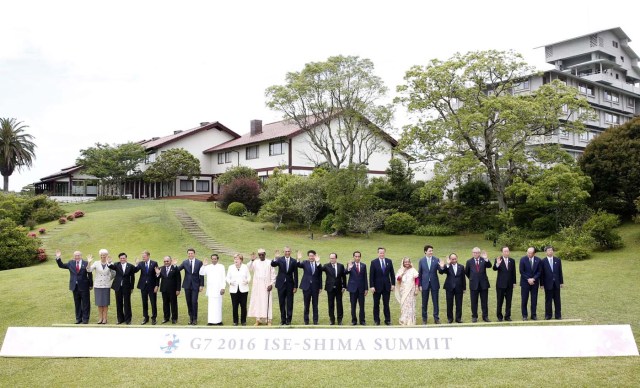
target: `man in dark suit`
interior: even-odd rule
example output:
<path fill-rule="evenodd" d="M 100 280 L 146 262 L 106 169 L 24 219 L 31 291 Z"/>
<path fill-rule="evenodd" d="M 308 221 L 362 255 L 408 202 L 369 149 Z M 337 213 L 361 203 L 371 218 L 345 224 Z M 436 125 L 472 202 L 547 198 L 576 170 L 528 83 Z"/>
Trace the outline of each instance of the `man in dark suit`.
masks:
<path fill-rule="evenodd" d="M 187 250 L 188 258 L 183 261 L 177 268 L 180 271 L 184 270 L 185 274 L 182 286 L 185 292 L 185 297 L 187 304 L 189 319 L 189 325 L 197 325 L 198 311 L 198 298 L 199 294 L 204 288 L 204 276 L 199 276 L 200 269 L 203 265 L 203 262 L 195 257 L 195 251 L 192 247 Z"/>
<path fill-rule="evenodd" d="M 76 324 L 88 324 L 90 313 L 90 291 L 93 287 L 93 280 L 92 273 L 86 270 L 88 262 L 82 259 L 82 255 L 80 251 L 74 251 L 74 259 L 66 263 L 62 263 L 60 250 L 56 250 L 56 262 L 59 268 L 68 270 L 70 274 L 69 287 L 73 294 L 75 309 Z"/>
<path fill-rule="evenodd" d="M 157 262 L 150 259 L 150 252 L 146 250 L 142 252 L 142 261 L 137 262 L 133 273 L 140 271 L 141 273 L 139 277 L 137 288 L 141 291 L 143 314 L 144 320 L 140 323 L 143 325 L 149 322 L 148 305 L 150 301 L 152 313 L 151 318 L 152 325 L 156 325 L 157 311 L 157 294 L 159 282 L 159 278 L 156 277 L 155 270 L 158 266 Z"/>
<path fill-rule="evenodd" d="M 391 317 L 389 304 L 391 291 L 395 289 L 395 273 L 393 268 L 393 264 L 391 259 L 385 257 L 386 249 L 382 247 L 378 247 L 378 258 L 372 260 L 370 267 L 369 280 L 369 285 L 373 295 L 374 304 L 373 311 L 374 321 L 376 325 L 380 325 L 380 300 L 382 297 L 384 311 L 385 325 L 391 325 Z"/>
<path fill-rule="evenodd" d="M 493 270 L 498 272 L 496 280 L 497 312 L 498 321 L 503 321 L 503 317 L 505 321 L 511 321 L 511 311 L 513 290 L 516 285 L 516 279 L 515 260 L 509 257 L 510 251 L 506 246 L 502 248 L 502 256 L 498 257 L 494 263 Z M 505 314 L 502 314 L 502 305 L 506 299 Z"/>
<path fill-rule="evenodd" d="M 322 270 L 320 264 L 316 258 L 316 252 L 313 250 L 308 250 L 308 259 L 302 262 L 302 256 L 300 252 L 298 252 L 298 256 L 297 267 L 303 269 L 303 277 L 300 283 L 300 287 L 303 292 L 304 308 L 304 312 L 303 316 L 305 325 L 309 325 L 309 316 L 310 304 L 312 305 L 313 315 L 313 324 L 318 325 L 318 300 L 319 294 L 322 288 Z"/>
<path fill-rule="evenodd" d="M 336 321 L 334 311 L 337 305 L 337 319 L 338 325 L 342 325 L 343 315 L 343 305 L 342 296 L 347 286 L 345 269 L 343 264 L 337 262 L 337 254 L 332 252 L 329 256 L 330 262 L 321 267 L 323 272 L 325 273 L 325 288 L 328 298 L 328 311 L 330 319 L 330 325 L 335 325 Z"/>
<path fill-rule="evenodd" d="M 438 272 L 439 259 L 433 255 L 433 246 L 429 245 L 425 245 L 424 250 L 425 255 L 419 262 L 419 278 L 419 289 L 422 293 L 422 320 L 423 324 L 427 324 L 427 314 L 429 294 L 430 293 L 432 298 L 434 322 L 438 324 L 440 323 L 439 316 L 439 291 L 440 285 L 437 270 Z"/>
<path fill-rule="evenodd" d="M 455 321 L 461 324 L 463 295 L 466 290 L 466 284 L 465 269 L 463 265 L 457 263 L 457 254 L 453 253 L 448 256 L 446 267 L 444 262 L 440 261 L 438 273 L 447 275 L 443 287 L 445 289 L 446 293 L 447 315 L 448 323 L 452 323 L 454 318 L 453 312 L 454 300 L 455 298 Z"/>
<path fill-rule="evenodd" d="M 271 267 L 278 267 L 275 286 L 278 291 L 278 295 L 281 317 L 281 325 L 290 325 L 292 319 L 294 296 L 298 287 L 298 281 L 297 260 L 291 257 L 291 249 L 288 247 L 284 247 L 284 256 L 278 257 L 280 251 L 276 251 L 276 257 L 271 263 Z"/>
<path fill-rule="evenodd" d="M 560 292 L 563 285 L 563 278 L 562 267 L 560 258 L 554 256 L 554 248 L 550 246 L 546 248 L 546 258 L 541 261 L 541 286 L 544 287 L 545 293 L 545 319 L 548 320 L 552 318 L 553 314 L 553 306 L 555 306 L 555 319 L 559 320 L 562 318 L 561 309 L 561 303 Z"/>
<path fill-rule="evenodd" d="M 541 266 L 540 268 L 541 260 L 535 254 L 535 248 L 531 247 L 527 249 L 527 255 L 520 259 L 519 268 L 520 275 L 521 299 L 521 308 L 523 320 L 527 320 L 529 316 L 527 309 L 528 305 L 529 295 L 531 298 L 531 314 L 530 316 L 532 320 L 537 320 L 536 312 Z"/>
<path fill-rule="evenodd" d="M 135 286 L 135 267 L 131 264 L 127 262 L 127 255 L 123 252 L 118 255 L 120 261 L 118 264 L 110 263 L 108 267 L 116 272 L 111 288 L 114 289 L 116 298 L 117 320 L 118 324 L 126 323 L 127 325 L 131 324 L 132 315 L 131 306 L 131 294 Z"/>
<path fill-rule="evenodd" d="M 155 271 L 157 276 L 160 281 L 160 290 L 162 294 L 163 302 L 163 314 L 164 318 L 162 324 L 166 323 L 171 319 L 172 324 L 176 324 L 178 317 L 178 297 L 180 292 L 181 274 L 176 265 L 172 265 L 172 260 L 170 256 L 165 256 L 163 260 L 163 264 L 162 268 L 156 267 Z"/>
<path fill-rule="evenodd" d="M 491 287 L 487 276 L 486 269 L 492 267 L 491 263 L 487 258 L 485 253 L 481 254 L 480 248 L 474 247 L 472 251 L 473 257 L 466 262 L 465 273 L 469 281 L 469 286 L 471 298 L 472 322 L 477 322 L 478 318 L 478 297 L 480 297 L 481 303 L 483 321 L 490 322 L 488 315 L 488 289 Z"/>
<path fill-rule="evenodd" d="M 347 288 L 350 294 L 352 325 L 356 325 L 358 321 L 356 317 L 356 304 L 359 304 L 359 323 L 362 325 L 366 325 L 365 312 L 364 308 L 365 298 L 368 293 L 367 280 L 367 273 L 366 264 L 361 263 L 361 252 L 355 251 L 353 254 L 353 259 L 349 263 L 347 269 L 347 273 L 349 273 L 349 278 Z"/>

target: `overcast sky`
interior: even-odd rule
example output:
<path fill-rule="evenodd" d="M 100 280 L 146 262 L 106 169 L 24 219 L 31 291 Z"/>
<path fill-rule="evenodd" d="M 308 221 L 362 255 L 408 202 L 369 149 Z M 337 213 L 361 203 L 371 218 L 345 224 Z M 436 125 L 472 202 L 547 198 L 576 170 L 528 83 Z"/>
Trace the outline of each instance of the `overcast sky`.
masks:
<path fill-rule="evenodd" d="M 280 114 L 265 108 L 264 90 L 269 86 L 283 83 L 286 72 L 301 70 L 305 63 L 324 60 L 333 55 L 355 55 L 372 60 L 378 74 L 389 88 L 391 100 L 408 67 L 436 58 L 444 60 L 456 52 L 486 49 L 513 49 L 522 53 L 530 63 L 544 70 L 544 50 L 535 47 L 609 28 L 621 27 L 632 40 L 631 47 L 640 53 L 640 2 L 623 0 L 614 2 L 594 1 L 569 2 L 541 0 L 529 2 L 513 1 L 447 1 L 434 3 L 427 1 L 302 1 L 120 1 L 2 0 L 0 7 L 0 117 L 14 117 L 28 126 L 38 146 L 33 168 L 14 173 L 10 178 L 10 190 L 16 190 L 75 163 L 80 150 L 100 142 L 114 144 L 145 139 L 195 127 L 202 121 L 219 121 L 240 135 L 248 132 L 250 119 L 261 119 L 266 123 L 281 119 Z M 402 107 L 398 107 L 396 129 L 406 124 Z"/>

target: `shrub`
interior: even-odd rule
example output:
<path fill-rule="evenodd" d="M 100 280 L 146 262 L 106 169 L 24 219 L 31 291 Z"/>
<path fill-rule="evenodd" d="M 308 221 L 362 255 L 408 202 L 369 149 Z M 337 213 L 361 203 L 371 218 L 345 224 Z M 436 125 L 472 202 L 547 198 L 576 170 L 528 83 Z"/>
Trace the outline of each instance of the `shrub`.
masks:
<path fill-rule="evenodd" d="M 32 210 L 31 217 L 38 223 L 42 223 L 54 220 L 59 217 L 64 216 L 64 210 L 58 207 L 54 207 L 50 206 L 51 207 L 43 207 Z"/>
<path fill-rule="evenodd" d="M 257 216 L 255 213 L 248 211 L 244 211 L 241 216 L 248 221 L 253 222 L 254 222 L 257 220 Z"/>
<path fill-rule="evenodd" d="M 580 246 L 565 246 L 567 247 L 562 247 L 558 250 L 557 255 L 563 259 L 569 261 L 579 261 L 588 259 L 590 257 L 588 249 L 584 247 Z"/>
<path fill-rule="evenodd" d="M 531 229 L 542 232 L 549 233 L 554 233 L 557 231 L 555 217 L 551 215 L 540 217 L 533 220 L 531 224 Z"/>
<path fill-rule="evenodd" d="M 44 234 L 46 233 L 46 229 L 43 227 L 41 228 L 39 228 L 38 231 L 40 234 Z"/>
<path fill-rule="evenodd" d="M 37 251 L 37 258 L 39 262 L 43 262 L 47 260 L 47 256 L 46 252 L 44 248 L 38 248 Z"/>
<path fill-rule="evenodd" d="M 84 216 L 85 214 L 84 212 L 80 210 L 76 210 L 73 214 L 74 217 L 76 218 L 80 218 Z"/>
<path fill-rule="evenodd" d="M 36 225 L 37 225 L 36 221 L 32 219 L 30 219 L 26 221 L 24 225 L 26 227 L 30 230 L 34 230 Z"/>
<path fill-rule="evenodd" d="M 58 220 L 59 224 L 65 224 L 67 221 L 68 220 L 64 217 L 60 217 Z"/>
<path fill-rule="evenodd" d="M 96 201 L 106 201 L 117 200 L 122 199 L 122 197 L 113 195 L 100 195 L 96 197 Z"/>
<path fill-rule="evenodd" d="M 583 231 L 591 236 L 595 241 L 597 247 L 604 250 L 620 248 L 623 244 L 621 237 L 615 229 L 619 224 L 618 216 L 603 211 L 599 211 L 590 217 L 582 226 Z"/>
<path fill-rule="evenodd" d="M 221 208 L 226 209 L 232 202 L 239 202 L 245 205 L 246 209 L 254 213 L 258 212 L 261 206 L 261 201 L 259 197 L 260 193 L 260 187 L 257 181 L 249 178 L 240 178 L 223 187 L 219 202 Z"/>
<path fill-rule="evenodd" d="M 407 213 L 399 212 L 390 216 L 385 220 L 384 225 L 385 232 L 392 234 L 398 235 L 405 234 L 412 234 L 417 227 L 418 223 L 414 217 Z"/>
<path fill-rule="evenodd" d="M 68 221 L 74 221 L 75 218 L 73 214 L 68 215 L 66 218 Z"/>
<path fill-rule="evenodd" d="M 44 195 L 39 195 L 28 199 L 22 203 L 21 216 L 21 223 L 25 223 L 30 219 L 34 220 L 37 223 L 48 222 L 64 215 L 64 210 L 61 208 L 59 203 Z"/>
<path fill-rule="evenodd" d="M 320 225 L 321 230 L 325 233 L 330 234 L 335 232 L 334 221 L 335 223 L 335 215 L 332 213 L 328 213 L 321 222 Z"/>
<path fill-rule="evenodd" d="M 6 218 L 0 220 L 0 270 L 4 270 L 29 266 L 35 263 L 37 259 L 36 254 L 40 244 L 40 239 L 28 237 L 26 228 L 18 226 L 13 220 Z"/>
<path fill-rule="evenodd" d="M 458 197 L 459 201 L 469 206 L 476 206 L 481 205 L 487 202 L 491 199 L 492 191 L 491 187 L 486 183 L 482 181 L 478 180 L 473 180 L 464 184 L 459 188 L 458 193 Z"/>
<path fill-rule="evenodd" d="M 242 216 L 247 210 L 246 206 L 242 203 L 238 202 L 233 202 L 228 205 L 227 209 L 227 213 L 234 216 Z"/>
<path fill-rule="evenodd" d="M 453 235 L 456 233 L 454 229 L 450 227 L 443 225 L 439 225 L 432 224 L 419 226 L 414 230 L 414 235 L 425 236 L 446 236 Z"/>
<path fill-rule="evenodd" d="M 510 227 L 504 232 L 499 235 L 497 239 L 498 244 L 502 246 L 508 246 L 512 250 L 526 250 L 528 247 L 528 243 L 530 239 L 526 232 L 517 227 Z"/>
<path fill-rule="evenodd" d="M 37 237 L 36 233 L 32 232 L 28 232 L 30 233 L 27 233 L 27 236 L 31 238 L 35 238 Z"/>

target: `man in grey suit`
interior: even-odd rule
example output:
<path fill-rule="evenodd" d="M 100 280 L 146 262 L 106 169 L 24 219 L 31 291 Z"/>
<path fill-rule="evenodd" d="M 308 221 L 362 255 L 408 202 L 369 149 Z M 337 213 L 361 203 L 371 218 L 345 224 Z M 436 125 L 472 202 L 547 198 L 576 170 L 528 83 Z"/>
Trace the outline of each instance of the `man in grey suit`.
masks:
<path fill-rule="evenodd" d="M 424 249 L 425 256 L 419 261 L 419 278 L 419 289 L 422 293 L 422 320 L 423 324 L 427 324 L 427 314 L 429 294 L 430 292 L 433 305 L 433 315 L 435 324 L 440 324 L 439 313 L 439 293 L 440 285 L 437 271 L 439 266 L 439 259 L 433 255 L 433 246 L 425 244 Z"/>

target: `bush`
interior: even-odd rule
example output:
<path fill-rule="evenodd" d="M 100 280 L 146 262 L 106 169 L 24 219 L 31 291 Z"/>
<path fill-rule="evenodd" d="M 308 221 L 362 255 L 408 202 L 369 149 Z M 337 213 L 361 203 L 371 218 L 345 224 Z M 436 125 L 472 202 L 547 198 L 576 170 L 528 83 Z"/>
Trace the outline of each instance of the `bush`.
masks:
<path fill-rule="evenodd" d="M 18 226 L 13 220 L 6 218 L 0 220 L 0 270 L 4 270 L 29 266 L 33 264 L 37 261 L 36 254 L 40 244 L 40 240 L 36 238 L 28 237 L 26 228 Z"/>
<path fill-rule="evenodd" d="M 96 201 L 106 201 L 119 200 L 125 198 L 123 197 L 112 195 L 100 195 L 96 197 Z"/>
<path fill-rule="evenodd" d="M 567 247 L 562 247 L 557 251 L 557 256 L 565 260 L 570 261 L 580 261 L 588 259 L 590 257 L 588 249 L 584 247 L 580 246 L 565 246 Z"/>
<path fill-rule="evenodd" d="M 464 184 L 459 188 L 458 193 L 458 197 L 459 201 L 469 206 L 476 206 L 481 205 L 487 203 L 491 199 L 492 191 L 491 187 L 486 183 L 482 181 L 478 180 L 473 180 Z"/>
<path fill-rule="evenodd" d="M 67 221 L 68 220 L 64 217 L 60 217 L 58 220 L 59 224 L 65 224 Z"/>
<path fill-rule="evenodd" d="M 453 235 L 456 233 L 454 229 L 450 227 L 443 225 L 439 225 L 432 224 L 419 226 L 414 230 L 414 235 L 425 236 L 448 236 Z"/>
<path fill-rule="evenodd" d="M 385 232 L 389 234 L 401 235 L 402 234 L 412 234 L 417 227 L 418 223 L 414 217 L 407 213 L 399 212 L 390 216 L 385 220 L 384 225 Z"/>
<path fill-rule="evenodd" d="M 44 195 L 40 195 L 27 199 L 23 204 L 21 214 L 21 222 L 25 223 L 30 219 L 34 220 L 37 223 L 41 223 L 51 221 L 64 215 L 64 211 L 57 202 Z"/>
<path fill-rule="evenodd" d="M 74 215 L 72 214 L 69 215 L 65 218 L 69 221 L 74 221 L 75 219 Z"/>
<path fill-rule="evenodd" d="M 76 218 L 80 218 L 84 216 L 85 214 L 84 212 L 80 210 L 76 210 L 73 214 L 74 217 Z"/>
<path fill-rule="evenodd" d="M 261 206 L 261 201 L 259 197 L 260 193 L 260 187 L 257 181 L 249 178 L 240 178 L 223 187 L 219 202 L 221 208 L 226 209 L 232 202 L 239 202 L 245 205 L 246 209 L 255 213 L 259 211 Z"/>
<path fill-rule="evenodd" d="M 41 229 L 40 227 L 38 231 L 40 234 L 44 234 L 46 233 L 46 229 L 43 227 Z"/>
<path fill-rule="evenodd" d="M 30 230 L 34 230 L 36 225 L 37 225 L 36 221 L 32 220 L 34 219 L 30 219 L 26 221 L 24 225 L 26 227 Z"/>
<path fill-rule="evenodd" d="M 47 256 L 46 252 L 44 248 L 38 248 L 37 251 L 37 258 L 39 262 L 43 262 L 47 260 Z"/>
<path fill-rule="evenodd" d="M 555 217 L 551 215 L 540 217 L 533 220 L 531 224 L 531 229 L 537 231 L 544 232 L 550 234 L 557 232 Z"/>
<path fill-rule="evenodd" d="M 327 234 L 329 234 L 334 233 L 336 229 L 335 229 L 334 225 L 335 219 L 335 215 L 332 213 L 328 213 L 321 222 L 320 225 L 321 231 Z"/>
<path fill-rule="evenodd" d="M 603 211 L 599 211 L 589 218 L 582 226 L 583 231 L 591 236 L 595 241 L 597 247 L 604 250 L 615 249 L 622 247 L 623 243 L 621 237 L 615 229 L 619 224 L 618 216 Z"/>
<path fill-rule="evenodd" d="M 248 211 L 244 211 L 241 216 L 246 220 L 251 222 L 255 222 L 257 220 L 257 216 L 255 213 Z"/>
<path fill-rule="evenodd" d="M 234 216 L 242 216 L 247 210 L 246 206 L 242 203 L 238 202 L 233 202 L 228 205 L 227 209 L 227 213 Z"/>
<path fill-rule="evenodd" d="M 498 236 L 497 241 L 500 246 L 508 246 L 512 250 L 527 250 L 530 239 L 530 236 L 524 231 L 517 227 L 509 227 L 506 231 L 502 233 Z"/>

